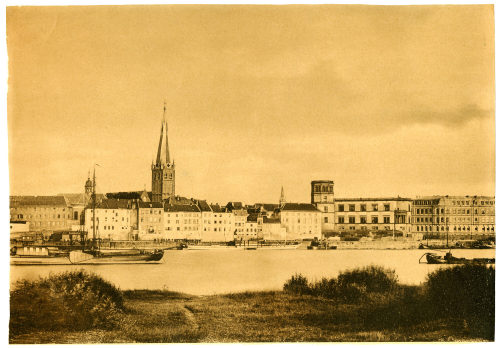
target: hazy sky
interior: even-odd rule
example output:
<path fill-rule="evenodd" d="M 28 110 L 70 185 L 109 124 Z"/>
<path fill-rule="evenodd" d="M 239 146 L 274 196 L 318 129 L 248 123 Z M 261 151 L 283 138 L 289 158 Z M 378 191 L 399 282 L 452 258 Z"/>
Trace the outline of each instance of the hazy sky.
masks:
<path fill-rule="evenodd" d="M 173 6 L 27 7 L 7 8 L 7 37 L 9 60 L 8 125 L 11 194 L 51 194 L 82 191 L 91 163 L 101 164 L 97 171 L 99 192 L 151 189 L 151 165 L 158 143 L 164 99 L 167 103 L 170 150 L 176 164 L 176 194 L 213 201 L 278 202 L 282 184 L 288 201 L 308 202 L 311 179 L 334 179 L 336 195 L 346 197 L 443 194 L 494 194 L 495 167 L 494 6 Z"/>

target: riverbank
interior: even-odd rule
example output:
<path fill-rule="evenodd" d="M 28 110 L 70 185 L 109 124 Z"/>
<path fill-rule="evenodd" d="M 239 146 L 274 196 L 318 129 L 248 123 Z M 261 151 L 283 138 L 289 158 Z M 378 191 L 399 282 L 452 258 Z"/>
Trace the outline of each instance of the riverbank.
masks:
<path fill-rule="evenodd" d="M 124 291 L 124 303 L 126 310 L 121 314 L 115 327 L 107 330 L 99 329 L 78 332 L 58 331 L 37 331 L 10 337 L 10 344 L 53 343 L 63 344 L 110 343 L 224 342 L 387 342 L 424 341 L 486 341 L 486 338 L 472 334 L 464 320 L 414 318 L 407 322 L 400 320 L 393 310 L 402 310 L 402 304 L 392 305 L 382 300 L 352 304 L 340 303 L 334 300 L 310 296 L 299 296 L 282 292 L 260 292 L 205 296 L 193 296 L 165 291 L 136 291 Z M 409 303 L 404 305 L 408 315 L 417 309 Z"/>

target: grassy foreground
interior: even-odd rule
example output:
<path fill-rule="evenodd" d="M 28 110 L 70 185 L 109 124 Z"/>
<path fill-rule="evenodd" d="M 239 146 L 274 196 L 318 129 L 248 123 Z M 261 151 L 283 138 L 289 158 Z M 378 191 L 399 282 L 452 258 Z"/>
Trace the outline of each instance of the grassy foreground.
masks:
<path fill-rule="evenodd" d="M 71 330 L 66 327 L 45 329 L 35 326 L 28 330 L 16 328 L 17 319 L 11 316 L 10 343 L 112 343 L 221 342 L 345 342 L 416 341 L 489 341 L 493 339 L 490 328 L 495 318 L 484 318 L 484 313 L 489 313 L 489 301 L 479 314 L 483 324 L 475 326 L 476 307 L 472 308 L 472 314 L 457 315 L 440 310 L 436 313 L 432 292 L 440 287 L 411 286 L 397 285 L 391 276 L 381 279 L 379 269 L 375 274 L 371 273 L 347 272 L 335 279 L 310 284 L 301 276 L 295 276 L 285 286 L 285 291 L 261 292 L 249 292 L 223 295 L 193 296 L 166 291 L 135 290 L 122 292 L 123 298 L 116 301 L 124 306 L 118 312 L 113 305 L 109 325 L 99 323 L 85 329 Z M 440 285 L 453 279 L 463 279 L 463 271 L 471 273 L 471 269 L 441 272 L 428 280 Z M 384 284 L 384 292 L 371 289 L 374 284 Z M 356 278 L 356 292 L 352 291 L 353 278 Z M 350 296 L 339 299 L 341 292 Z M 360 279 L 368 273 L 369 281 Z M 481 267 L 480 272 L 490 272 Z M 361 290 L 362 298 L 357 297 Z M 349 286 L 345 287 L 347 277 Z M 448 295 L 439 290 L 441 295 Z M 444 308 L 450 304 L 443 303 Z"/>

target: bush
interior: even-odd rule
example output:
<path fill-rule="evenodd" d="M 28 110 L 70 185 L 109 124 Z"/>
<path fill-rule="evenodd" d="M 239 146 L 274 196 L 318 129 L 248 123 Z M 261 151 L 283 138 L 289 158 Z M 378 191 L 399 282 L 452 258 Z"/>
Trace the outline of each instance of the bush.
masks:
<path fill-rule="evenodd" d="M 367 267 L 341 272 L 337 278 L 323 278 L 317 282 L 309 284 L 307 278 L 301 274 L 297 274 L 291 277 L 284 285 L 283 289 L 287 292 L 300 295 L 307 294 L 333 299 L 335 298 L 350 302 L 356 301 L 370 293 L 386 293 L 395 289 L 398 285 L 397 277 L 394 270 L 390 270 L 379 266 L 369 266 Z"/>
<path fill-rule="evenodd" d="M 11 292 L 10 305 L 10 329 L 12 334 L 21 333 L 35 329 L 48 330 L 66 329 L 73 330 L 85 330 L 93 327 L 106 328 L 112 327 L 116 320 L 118 315 L 123 309 L 123 298 L 121 292 L 111 284 L 98 276 L 84 271 L 73 271 L 54 275 L 34 281 L 18 281 Z"/>
<path fill-rule="evenodd" d="M 323 278 L 320 281 L 310 285 L 312 295 L 328 298 L 335 298 L 337 295 L 337 286 L 336 279 L 332 278 L 331 279 Z"/>
<path fill-rule="evenodd" d="M 337 290 L 339 296 L 348 301 L 353 301 L 358 299 L 367 293 L 376 293 L 389 292 L 395 289 L 398 285 L 398 280 L 394 270 L 386 269 L 380 266 L 372 266 L 374 265 L 347 271 L 340 273 L 337 279 Z"/>
<path fill-rule="evenodd" d="M 283 289 L 286 292 L 299 295 L 309 294 L 311 293 L 311 289 L 309 286 L 308 281 L 306 277 L 300 274 L 295 274 L 297 275 L 294 275 L 284 284 Z"/>
<path fill-rule="evenodd" d="M 426 296 L 429 302 L 429 307 L 433 309 L 435 316 L 459 319 L 464 319 L 465 326 L 478 333 L 479 335 L 493 339 L 494 331 L 495 301 L 495 269 L 491 266 L 469 264 L 447 268 L 442 268 L 428 275 L 425 285 Z"/>

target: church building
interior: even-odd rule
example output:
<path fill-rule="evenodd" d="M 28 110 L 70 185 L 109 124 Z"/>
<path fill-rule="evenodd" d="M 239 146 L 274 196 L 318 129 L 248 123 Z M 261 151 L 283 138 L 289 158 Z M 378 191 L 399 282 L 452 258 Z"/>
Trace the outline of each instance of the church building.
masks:
<path fill-rule="evenodd" d="M 152 173 L 152 202 L 162 202 L 175 195 L 175 162 L 171 162 L 170 158 L 168 140 L 168 128 L 166 118 L 166 105 L 164 105 L 164 110 L 160 137 L 156 159 L 156 163 L 153 163 L 151 167 Z"/>

